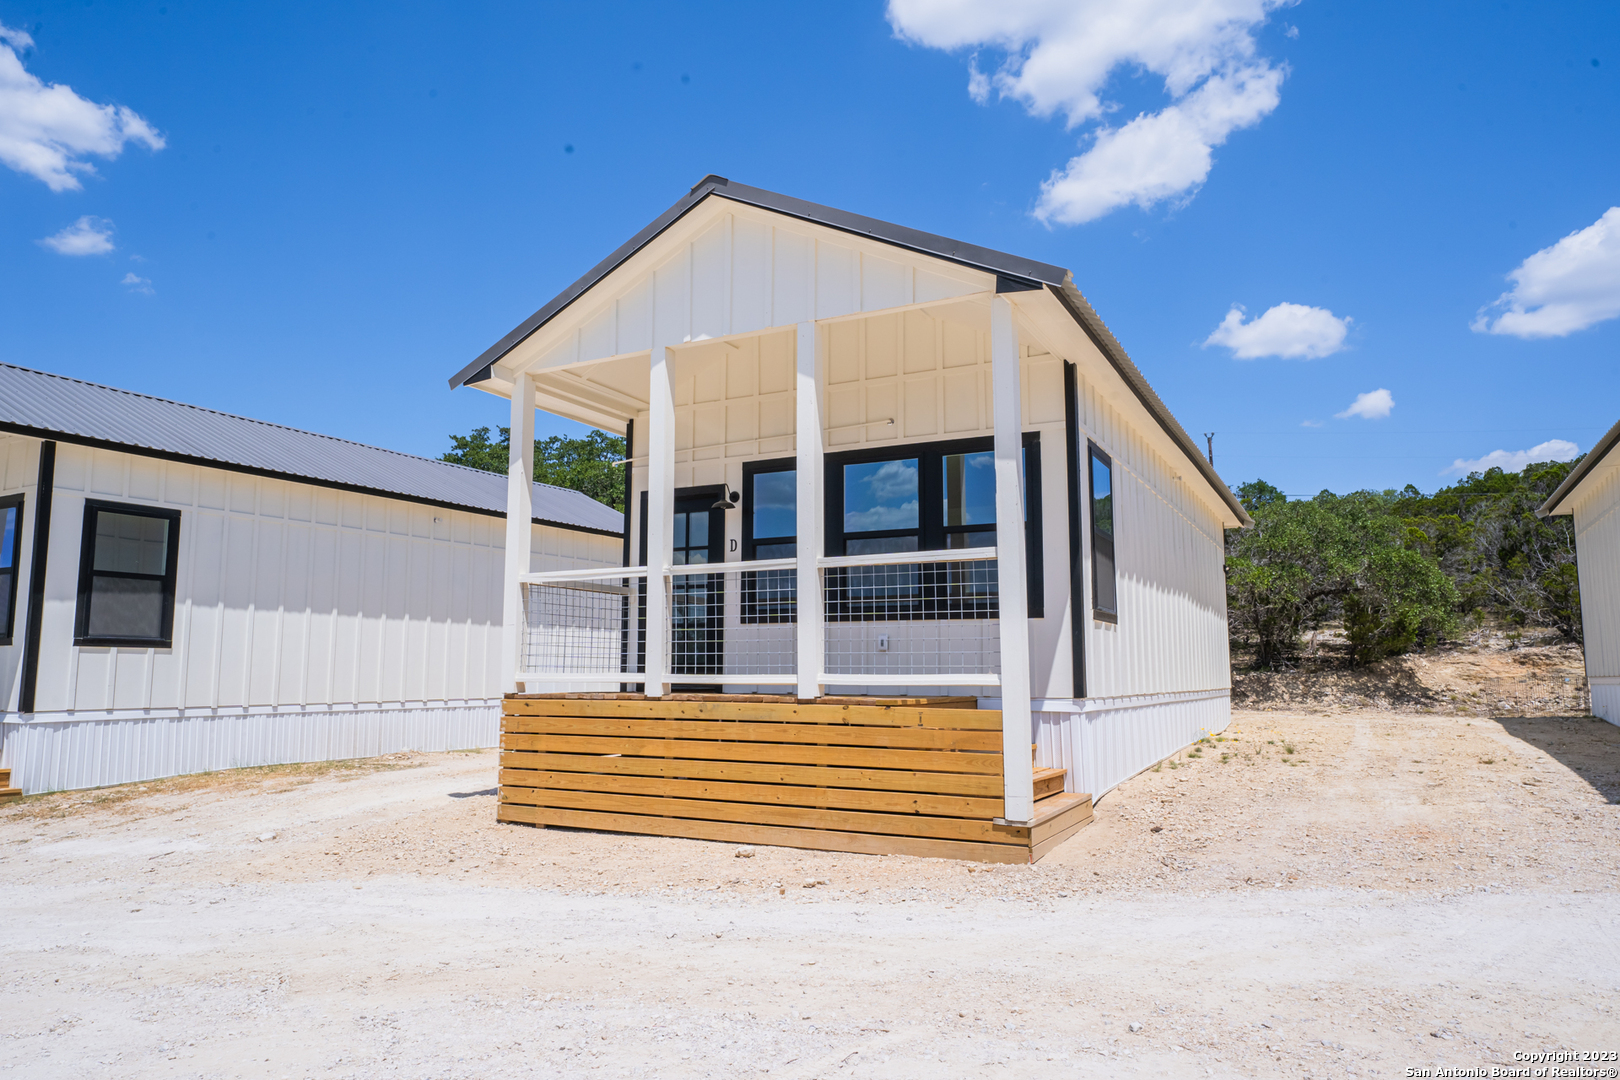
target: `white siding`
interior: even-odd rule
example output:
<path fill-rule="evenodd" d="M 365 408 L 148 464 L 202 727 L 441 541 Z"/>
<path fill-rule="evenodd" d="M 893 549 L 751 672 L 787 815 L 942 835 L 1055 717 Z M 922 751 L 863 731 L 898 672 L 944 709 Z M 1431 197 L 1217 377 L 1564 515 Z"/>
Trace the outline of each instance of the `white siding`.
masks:
<path fill-rule="evenodd" d="M 501 682 L 500 633 L 504 524 L 500 518 L 59 443 L 35 711 L 31 718 L 17 716 L 23 617 L 19 610 L 14 644 L 0 648 L 0 664 L 7 686 L 4 758 L 27 790 L 112 782 L 229 766 L 353 756 L 398 749 L 493 744 Z M 169 650 L 73 646 L 83 516 L 87 497 L 181 511 L 173 638 Z M 536 570 L 619 565 L 621 539 L 536 525 L 532 531 L 532 565 Z M 25 608 L 38 462 L 37 440 L 0 439 L 0 495 L 22 490 L 27 498 L 19 540 L 19 609 Z"/>
<path fill-rule="evenodd" d="M 1573 506 L 1587 673 L 1590 685 L 1593 714 L 1620 725 L 1620 467 L 1600 467 L 1579 486 Z"/>
<path fill-rule="evenodd" d="M 811 320 L 830 319 L 956 298 L 993 289 L 994 276 L 928 257 L 911 255 L 895 248 L 730 204 L 733 210 L 699 209 L 683 241 L 655 245 L 591 291 L 588 310 L 554 330 L 543 330 L 530 347 L 538 353 L 537 371 L 649 350 L 654 340 L 676 342 L 749 334 Z"/>
<path fill-rule="evenodd" d="M 1210 507 L 1188 489 L 1196 477 L 1191 463 L 1177 464 L 1159 455 L 1097 391 L 1085 367 L 1081 367 L 1079 394 L 1081 430 L 1113 459 L 1114 519 L 1118 623 L 1098 622 L 1091 617 L 1089 490 L 1082 490 L 1087 606 L 1080 623 L 1087 628 L 1086 679 L 1089 698 L 1226 689 L 1230 684 L 1225 592 L 1223 528 Z M 1082 445 L 1082 488 L 1087 483 Z"/>
<path fill-rule="evenodd" d="M 96 713 L 70 719 L 52 719 L 60 713 L 5 720 L 5 766 L 13 770 L 13 782 L 27 793 L 95 787 L 200 772 L 264 765 L 363 758 L 409 750 L 436 751 L 490 747 L 498 743 L 499 700 L 473 703 L 442 702 L 384 707 L 247 710 L 143 711 L 133 715 Z"/>
<path fill-rule="evenodd" d="M 1034 714 L 1036 757 L 1039 766 L 1067 768 L 1066 791 L 1089 793 L 1096 800 L 1117 785 L 1204 736 L 1224 731 L 1230 721 L 1230 695 L 1226 690 L 1197 693 L 1166 693 L 1114 698 L 1090 698 L 1067 707 L 1055 702 Z"/>

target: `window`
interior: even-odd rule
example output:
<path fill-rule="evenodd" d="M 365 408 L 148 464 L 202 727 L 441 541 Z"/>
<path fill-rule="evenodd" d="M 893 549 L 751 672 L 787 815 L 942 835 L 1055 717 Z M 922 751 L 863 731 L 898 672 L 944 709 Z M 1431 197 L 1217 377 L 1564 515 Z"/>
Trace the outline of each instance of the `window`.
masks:
<path fill-rule="evenodd" d="M 791 558 L 796 555 L 797 474 L 794 459 L 744 463 L 743 518 L 743 560 Z M 741 621 L 745 623 L 792 623 L 796 610 L 796 570 L 777 570 L 745 573 L 741 586 Z"/>
<path fill-rule="evenodd" d="M 18 531 L 20 527 L 23 503 L 23 495 L 14 495 L 0 499 L 0 536 L 0 577 L 0 605 L 4 606 L 0 614 L 0 644 L 11 645 L 13 633 L 17 577 Z"/>
<path fill-rule="evenodd" d="M 171 645 L 180 515 L 174 511 L 93 501 L 86 502 L 81 558 L 75 644 L 166 648 Z"/>
<path fill-rule="evenodd" d="M 1111 458 L 1094 445 L 1089 445 L 1093 588 L 1094 617 L 1109 622 L 1117 622 L 1116 568 L 1115 561 L 1115 520 L 1111 473 Z"/>
<path fill-rule="evenodd" d="M 854 452 L 827 456 L 827 550 L 830 555 L 863 555 L 987 547 L 996 544 L 996 520 L 993 439 L 977 439 Z M 993 561 L 946 564 L 904 564 L 840 569 L 827 575 L 828 618 L 836 622 L 886 619 L 991 618 L 997 615 L 997 567 Z M 1024 436 L 1025 528 L 1030 617 L 1043 615 L 1040 530 L 1039 435 L 1032 432 Z"/>

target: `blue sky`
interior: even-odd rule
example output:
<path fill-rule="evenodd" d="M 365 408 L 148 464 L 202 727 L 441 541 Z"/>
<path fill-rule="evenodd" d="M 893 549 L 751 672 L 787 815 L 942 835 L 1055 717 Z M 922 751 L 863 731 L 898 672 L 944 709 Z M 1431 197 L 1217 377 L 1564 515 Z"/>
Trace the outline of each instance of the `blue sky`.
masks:
<path fill-rule="evenodd" d="M 0 90 L 0 359 L 433 457 L 453 433 L 504 420 L 503 401 L 445 387 L 449 376 L 709 173 L 1064 265 L 1190 432 L 1216 431 L 1216 465 L 1232 484 L 1262 476 L 1291 493 L 1449 483 L 1452 462 L 1567 442 L 1587 450 L 1620 412 L 1620 301 L 1620 166 L 1620 13 L 1613 4 L 1397 4 L 1226 0 L 1223 23 L 1174 41 L 1155 28 L 1187 0 L 1138 0 L 1139 24 L 1093 34 L 1098 0 L 967 5 L 934 0 L 819 6 L 102 3 L 0 3 L 13 68 Z M 68 87 L 104 129 L 38 135 L 69 164 L 59 169 L 32 152 L 27 79 Z"/>

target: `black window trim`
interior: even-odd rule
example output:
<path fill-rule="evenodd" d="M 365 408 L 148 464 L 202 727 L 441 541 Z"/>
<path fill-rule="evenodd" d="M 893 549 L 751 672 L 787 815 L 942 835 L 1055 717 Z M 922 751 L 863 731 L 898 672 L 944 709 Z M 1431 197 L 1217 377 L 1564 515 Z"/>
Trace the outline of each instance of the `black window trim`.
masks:
<path fill-rule="evenodd" d="M 18 569 L 20 561 L 24 515 L 25 493 L 17 493 L 0 498 L 0 512 L 14 507 L 16 511 L 13 533 L 12 563 L 9 569 L 10 583 L 5 617 L 0 628 L 0 647 L 13 645 L 18 585 Z"/>
<path fill-rule="evenodd" d="M 970 438 L 869 447 L 824 455 L 824 548 L 829 556 L 843 555 L 849 537 L 876 538 L 916 534 L 921 551 L 945 550 L 949 529 L 922 508 L 940 505 L 943 499 L 943 476 L 941 470 L 924 465 L 924 459 L 939 461 L 950 455 L 994 451 L 994 436 L 978 436 Z M 844 465 L 918 458 L 919 462 L 919 523 L 916 529 L 878 530 L 847 533 L 842 529 Z M 1021 442 L 1024 449 L 1025 551 L 1028 619 L 1044 618 L 1043 515 L 1041 492 L 1040 431 L 1023 432 Z"/>
<path fill-rule="evenodd" d="M 1112 457 L 1088 438 L 1087 483 L 1087 515 L 1091 537 L 1092 616 L 1095 621 L 1118 624 L 1118 572 L 1116 546 L 1119 506 L 1117 496 L 1118 482 Z M 1095 465 L 1099 460 L 1109 469 L 1110 495 L 1112 511 L 1113 533 L 1105 537 L 1099 533 L 1095 519 Z M 1105 548 L 1114 574 L 1113 590 L 1114 610 L 1109 610 L 1099 606 L 1098 569 L 1097 551 L 1100 545 Z"/>
<path fill-rule="evenodd" d="M 152 648 L 165 649 L 173 647 L 173 623 L 178 565 L 181 511 L 172 509 L 102 500 L 86 499 L 81 545 L 74 646 Z M 94 570 L 94 560 L 97 518 L 102 511 L 107 512 L 164 519 L 170 522 L 162 593 L 163 603 L 159 637 L 123 637 L 89 636 L 88 631 L 92 580 L 97 575 L 151 580 L 156 575 Z"/>
<path fill-rule="evenodd" d="M 778 571 L 749 572 L 742 575 L 739 614 L 740 622 L 746 625 L 771 625 L 792 624 L 796 622 L 796 571 Z M 797 472 L 797 457 L 749 460 L 743 463 L 741 560 L 754 562 L 758 543 L 797 542 L 797 535 L 790 537 L 755 537 L 753 530 L 754 494 L 753 481 L 756 475 L 783 472 Z M 760 574 L 766 575 L 765 595 L 780 595 L 782 585 L 787 585 L 794 593 L 793 598 L 774 601 L 781 609 L 766 611 L 761 606 L 767 602 L 760 599 Z"/>

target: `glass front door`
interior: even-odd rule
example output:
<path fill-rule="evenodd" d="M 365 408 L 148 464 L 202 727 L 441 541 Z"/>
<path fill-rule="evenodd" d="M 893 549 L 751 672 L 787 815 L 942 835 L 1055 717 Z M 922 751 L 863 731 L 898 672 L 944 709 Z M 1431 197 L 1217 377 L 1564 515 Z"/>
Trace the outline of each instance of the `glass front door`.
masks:
<path fill-rule="evenodd" d="M 724 673 L 724 578 L 722 573 L 675 575 L 671 584 L 671 676 Z M 715 495 L 676 497 L 673 519 L 673 566 L 720 563 L 724 562 L 724 511 L 713 507 Z M 698 689 L 711 689 L 713 684 L 705 684 Z"/>

